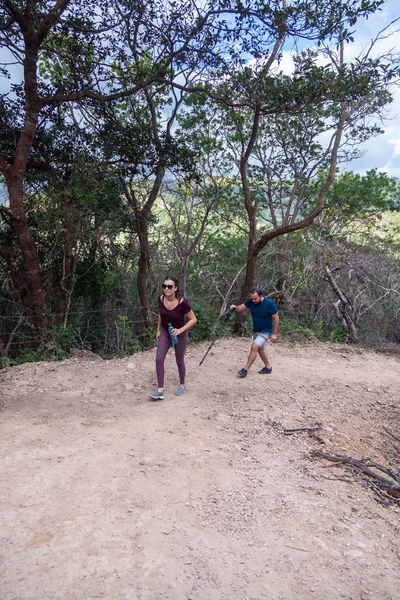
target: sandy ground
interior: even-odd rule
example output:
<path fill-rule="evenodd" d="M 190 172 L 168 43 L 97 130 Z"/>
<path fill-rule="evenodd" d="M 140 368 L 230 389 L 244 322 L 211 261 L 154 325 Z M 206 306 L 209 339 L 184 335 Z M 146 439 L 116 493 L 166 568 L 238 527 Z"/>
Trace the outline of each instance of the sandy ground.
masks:
<path fill-rule="evenodd" d="M 336 345 L 297 346 L 281 342 L 270 347 L 273 375 L 261 376 L 254 367 L 246 379 L 237 378 L 237 369 L 243 366 L 249 349 L 249 340 L 220 339 L 201 367 L 197 367 L 207 344 L 188 348 L 188 393 L 182 398 L 175 396 L 177 371 L 172 353 L 167 357 L 167 390 L 164 402 L 150 402 L 147 394 L 155 388 L 154 350 L 121 360 L 103 361 L 74 358 L 58 363 L 34 363 L 0 371 L 1 391 L 0 600 L 82 600 L 87 599 L 140 600 L 377 599 L 397 600 L 400 596 L 400 508 L 380 505 L 372 490 L 349 470 L 310 455 L 313 449 L 371 459 L 393 468 L 400 466 L 400 443 L 389 432 L 400 437 L 400 359 Z M 306 432 L 288 436 L 282 429 L 311 426 L 321 422 L 327 427 L 315 437 Z"/>

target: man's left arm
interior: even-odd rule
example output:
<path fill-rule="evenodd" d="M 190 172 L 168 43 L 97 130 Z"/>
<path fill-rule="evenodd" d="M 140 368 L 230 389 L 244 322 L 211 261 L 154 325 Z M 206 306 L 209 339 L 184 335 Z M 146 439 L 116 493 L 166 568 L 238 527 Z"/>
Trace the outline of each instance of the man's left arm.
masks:
<path fill-rule="evenodd" d="M 273 320 L 273 332 L 270 337 L 271 342 L 275 342 L 277 340 L 277 336 L 279 327 L 279 314 L 277 313 L 271 315 Z"/>

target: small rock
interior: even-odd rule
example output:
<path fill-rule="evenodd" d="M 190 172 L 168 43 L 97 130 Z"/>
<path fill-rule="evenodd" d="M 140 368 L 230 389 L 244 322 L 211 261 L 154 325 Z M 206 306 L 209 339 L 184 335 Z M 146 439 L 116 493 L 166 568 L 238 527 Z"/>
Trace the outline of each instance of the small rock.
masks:
<path fill-rule="evenodd" d="M 88 350 L 86 350 L 71 349 L 70 354 L 72 357 L 95 361 L 103 361 L 103 359 L 98 355 Z"/>

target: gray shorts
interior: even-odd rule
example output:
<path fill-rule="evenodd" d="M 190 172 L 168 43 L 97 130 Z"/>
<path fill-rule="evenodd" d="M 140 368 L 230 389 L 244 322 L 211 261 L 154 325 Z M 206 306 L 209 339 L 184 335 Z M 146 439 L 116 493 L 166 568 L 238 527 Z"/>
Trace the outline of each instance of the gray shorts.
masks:
<path fill-rule="evenodd" d="M 259 346 L 260 348 L 262 347 L 267 343 L 269 339 L 270 333 L 262 332 L 264 333 L 255 333 L 253 337 L 253 342 Z"/>

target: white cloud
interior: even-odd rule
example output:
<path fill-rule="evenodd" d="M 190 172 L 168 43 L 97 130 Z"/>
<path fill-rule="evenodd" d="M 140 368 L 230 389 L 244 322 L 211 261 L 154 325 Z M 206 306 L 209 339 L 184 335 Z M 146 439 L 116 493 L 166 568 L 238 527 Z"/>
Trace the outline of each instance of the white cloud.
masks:
<path fill-rule="evenodd" d="M 294 68 L 294 64 L 293 57 L 291 52 L 283 52 L 281 60 L 278 68 L 277 66 L 276 71 L 279 72 L 280 71 L 287 75 L 291 74 L 293 72 Z"/>
<path fill-rule="evenodd" d="M 394 146 L 394 156 L 399 156 L 400 154 L 400 138 L 396 138 L 398 139 L 390 139 L 388 140 L 389 144 L 395 145 Z"/>

